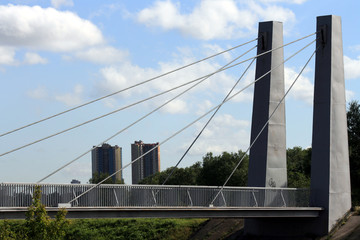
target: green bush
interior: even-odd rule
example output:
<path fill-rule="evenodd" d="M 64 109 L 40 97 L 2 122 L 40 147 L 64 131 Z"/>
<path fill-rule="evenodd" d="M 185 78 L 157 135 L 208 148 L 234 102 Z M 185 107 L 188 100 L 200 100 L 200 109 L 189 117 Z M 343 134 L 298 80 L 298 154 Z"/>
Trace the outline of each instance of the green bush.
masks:
<path fill-rule="evenodd" d="M 66 234 L 65 238 L 70 240 L 74 239 L 105 239 L 127 239 L 131 240 L 140 239 L 188 239 L 194 231 L 198 229 L 201 223 L 205 221 L 204 219 L 79 219 L 77 220 L 71 220 L 70 225 Z"/>
<path fill-rule="evenodd" d="M 45 206 L 41 202 L 41 191 L 40 186 L 36 186 L 33 197 L 33 201 L 31 205 L 26 213 L 26 217 L 25 221 L 10 221 L 4 220 L 0 226 L 0 239 L 20 239 L 24 240 L 28 239 L 41 240 L 49 240 L 58 239 L 56 240 L 64 239 L 69 222 L 65 218 L 66 214 L 66 210 L 62 209 L 56 215 L 55 219 L 50 219 L 46 211 Z"/>

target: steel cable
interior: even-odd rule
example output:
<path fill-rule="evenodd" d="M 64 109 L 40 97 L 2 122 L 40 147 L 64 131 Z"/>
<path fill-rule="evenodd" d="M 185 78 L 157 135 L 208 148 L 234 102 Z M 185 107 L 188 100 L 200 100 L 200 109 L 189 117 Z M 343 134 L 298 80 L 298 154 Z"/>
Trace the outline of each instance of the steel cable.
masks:
<path fill-rule="evenodd" d="M 267 121 L 257 135 L 253 141 L 244 153 L 242 157 L 229 176 L 226 180 L 222 187 L 221 187 L 219 191 L 215 196 L 213 200 L 211 201 L 210 205 L 212 205 L 216 199 L 223 190 L 225 186 L 233 175 L 243 160 L 246 156 L 246 155 L 257 140 L 268 124 L 270 120 L 280 105 L 283 101 L 294 85 L 313 57 L 318 49 L 318 47 L 312 54 L 293 82 L 273 111 L 269 117 Z"/>
<path fill-rule="evenodd" d="M 260 77 L 237 92 L 233 95 L 228 98 L 223 102 L 211 109 L 207 112 L 196 119 L 163 141 L 156 146 L 140 156 L 124 166 L 120 169 L 111 174 L 107 177 L 81 194 L 70 201 L 67 203 L 71 203 L 100 185 L 108 179 L 129 166 L 140 159 L 147 154 L 151 152 L 155 149 L 159 147 L 177 135 L 189 127 L 203 118 L 216 109 L 232 99 L 239 94 L 245 90 L 250 86 L 258 81 L 268 74 L 272 72 L 275 69 L 279 67 L 296 55 L 316 41 L 317 40 L 314 40 L 298 51 L 289 57 L 280 64 L 271 69 Z M 219 192 L 216 196 L 216 197 L 220 194 L 220 190 Z"/>

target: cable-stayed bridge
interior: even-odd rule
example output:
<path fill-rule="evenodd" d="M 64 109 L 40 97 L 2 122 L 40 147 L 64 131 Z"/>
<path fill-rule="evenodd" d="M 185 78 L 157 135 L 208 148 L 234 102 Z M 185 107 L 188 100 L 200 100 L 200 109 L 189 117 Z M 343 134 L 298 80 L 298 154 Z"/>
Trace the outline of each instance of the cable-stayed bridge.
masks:
<path fill-rule="evenodd" d="M 106 185 L 102 184 L 106 179 L 95 185 L 43 184 L 42 182 L 89 153 L 91 149 L 44 177 L 34 184 L 6 183 L 0 184 L 0 218 L 15 218 L 24 217 L 24 212 L 30 204 L 35 185 L 40 185 L 42 189 L 42 200 L 50 212 L 56 211 L 59 205 L 68 207 L 69 217 L 245 217 L 250 219 L 246 221 L 245 231 L 249 234 L 275 235 L 280 232 L 286 235 L 303 234 L 323 235 L 329 232 L 337 222 L 351 208 L 349 167 L 347 141 L 346 113 L 341 30 L 341 19 L 335 16 L 318 17 L 316 32 L 283 45 L 282 34 L 282 22 L 263 22 L 259 24 L 259 33 L 257 38 L 251 41 L 198 61 L 65 111 L 7 132 L 0 135 L 2 137 L 133 88 L 157 79 L 238 47 L 257 41 L 257 45 L 214 72 L 176 87 L 61 131 L 0 154 L 1 157 L 74 129 L 182 87 L 189 85 L 187 89 L 101 142 L 98 146 L 125 131 L 215 74 L 249 61 L 248 67 L 233 87 L 219 104 L 161 142 L 157 147 L 165 143 L 184 130 L 212 113 L 207 122 L 181 158 L 175 167 L 176 168 L 221 107 L 249 87 L 255 85 L 252 123 L 250 144 L 245 153 L 250 155 L 249 168 L 248 187 L 231 187 L 225 186 L 245 157 L 244 155 L 222 186 L 165 186 L 166 180 L 161 186 L 125 185 Z M 314 55 L 315 57 L 315 76 L 311 184 L 311 189 L 287 189 L 286 146 L 285 99 Z M 284 63 L 316 43 L 315 49 L 287 91 L 284 86 Z M 256 64 L 255 80 L 236 93 L 234 89 L 255 60 Z M 284 46 L 306 39 L 311 39 L 297 52 L 284 59 Z M 243 60 L 239 60 L 256 47 L 257 55 Z M 124 169 L 154 149 L 152 149 L 119 170 Z"/>

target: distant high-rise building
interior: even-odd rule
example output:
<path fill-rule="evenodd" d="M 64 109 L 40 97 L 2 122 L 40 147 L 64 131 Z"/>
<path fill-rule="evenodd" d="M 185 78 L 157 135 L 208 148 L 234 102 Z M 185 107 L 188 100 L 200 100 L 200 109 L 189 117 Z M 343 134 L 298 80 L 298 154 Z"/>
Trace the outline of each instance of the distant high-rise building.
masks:
<path fill-rule="evenodd" d="M 146 177 L 156 173 L 160 171 L 160 147 L 154 148 L 160 143 L 154 143 L 146 144 L 141 141 L 135 141 L 134 144 L 131 144 L 131 149 L 132 161 L 138 158 L 152 149 L 154 149 L 150 152 L 142 157 L 132 164 L 132 184 L 138 184 L 140 180 L 144 179 Z"/>
<path fill-rule="evenodd" d="M 97 174 L 106 173 L 110 175 L 119 170 L 122 168 L 122 148 L 116 145 L 114 146 L 105 143 L 100 147 L 94 147 L 92 151 L 92 174 L 97 173 Z M 114 182 L 119 182 L 123 180 L 122 177 L 122 171 L 117 172 L 112 178 Z"/>

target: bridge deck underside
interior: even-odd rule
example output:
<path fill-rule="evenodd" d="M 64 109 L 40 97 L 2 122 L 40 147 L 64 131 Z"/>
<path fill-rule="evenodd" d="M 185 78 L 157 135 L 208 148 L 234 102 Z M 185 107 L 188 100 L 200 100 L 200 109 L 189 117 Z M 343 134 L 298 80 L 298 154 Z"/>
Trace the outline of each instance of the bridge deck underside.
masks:
<path fill-rule="evenodd" d="M 125 208 L 113 207 L 72 207 L 67 209 L 68 213 L 66 218 L 210 218 L 214 217 L 219 218 L 296 218 L 311 218 L 318 217 L 323 208 L 313 207 L 305 207 L 301 208 L 297 207 L 248 207 L 239 208 L 225 207 L 175 207 L 171 208 L 167 207 L 129 207 Z M 0 210 L 0 219 L 24 219 L 27 208 L 23 207 L 2 207 Z M 59 209 L 55 207 L 48 207 L 47 210 L 50 216 L 54 216 Z"/>

